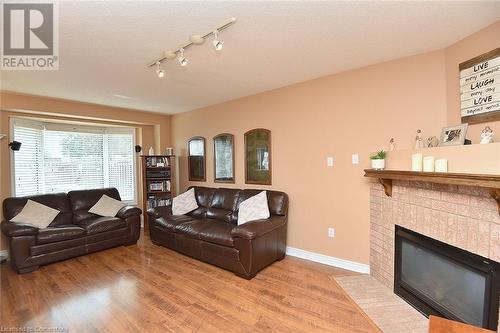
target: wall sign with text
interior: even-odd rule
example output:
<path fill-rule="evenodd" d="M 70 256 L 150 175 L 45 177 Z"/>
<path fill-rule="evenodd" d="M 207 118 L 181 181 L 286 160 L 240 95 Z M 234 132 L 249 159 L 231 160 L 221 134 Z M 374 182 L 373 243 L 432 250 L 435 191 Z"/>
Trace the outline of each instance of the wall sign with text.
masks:
<path fill-rule="evenodd" d="M 500 48 L 496 49 L 464 62 L 459 65 L 460 77 L 460 90 L 462 123 L 476 123 L 500 120 Z"/>

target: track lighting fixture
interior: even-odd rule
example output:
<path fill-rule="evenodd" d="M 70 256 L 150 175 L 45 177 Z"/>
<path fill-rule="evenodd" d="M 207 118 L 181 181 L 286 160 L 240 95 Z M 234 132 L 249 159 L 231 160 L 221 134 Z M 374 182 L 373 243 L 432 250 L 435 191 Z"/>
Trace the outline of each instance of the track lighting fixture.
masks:
<path fill-rule="evenodd" d="M 184 67 L 188 65 L 188 61 L 184 54 L 185 49 L 193 45 L 202 45 L 207 38 L 213 35 L 213 39 L 212 43 L 215 50 L 218 51 L 222 50 L 224 44 L 219 38 L 219 33 L 223 30 L 227 28 L 236 22 L 236 18 L 232 18 L 226 22 L 210 32 L 205 34 L 199 34 L 190 36 L 189 41 L 180 47 L 180 48 L 164 52 L 164 54 L 159 58 L 148 64 L 148 67 L 152 67 L 156 66 L 156 72 L 157 76 L 161 78 L 164 77 L 165 73 L 160 67 L 163 61 L 172 60 L 176 58 L 180 65 Z"/>
<path fill-rule="evenodd" d="M 188 61 L 184 56 L 184 48 L 181 48 L 179 51 L 178 61 L 181 66 L 187 66 L 188 62 Z"/>
<path fill-rule="evenodd" d="M 159 61 L 156 63 L 157 67 L 156 73 L 159 78 L 163 78 L 165 76 L 165 72 L 160 67 L 160 63 Z"/>
<path fill-rule="evenodd" d="M 224 42 L 223 44 L 223 42 L 219 40 L 218 35 L 218 30 L 215 30 L 213 33 L 214 38 L 213 42 L 213 46 L 216 51 L 218 51 L 222 50 Z"/>

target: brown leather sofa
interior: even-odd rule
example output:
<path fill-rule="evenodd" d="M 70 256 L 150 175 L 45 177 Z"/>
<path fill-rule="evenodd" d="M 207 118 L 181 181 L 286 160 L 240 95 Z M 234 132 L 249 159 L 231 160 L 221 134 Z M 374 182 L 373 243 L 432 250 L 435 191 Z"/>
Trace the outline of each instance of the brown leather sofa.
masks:
<path fill-rule="evenodd" d="M 1 229 L 9 242 L 10 260 L 12 268 L 19 273 L 26 273 L 38 269 L 40 265 L 46 264 L 121 245 L 129 245 L 137 243 L 140 233 L 140 216 L 142 212 L 139 208 L 128 206 L 122 208 L 115 217 L 103 217 L 87 212 L 104 194 L 115 199 L 120 200 L 119 192 L 114 188 L 74 191 L 67 193 L 48 194 L 28 197 L 10 198 L 5 199 L 3 203 L 3 214 L 5 219 L 1 224 Z M 46 229 L 39 229 L 27 224 L 8 222 L 22 210 L 28 199 L 35 201 L 61 211 Z"/>
<path fill-rule="evenodd" d="M 237 221 L 239 204 L 244 200 L 261 192 L 262 190 L 247 190 L 199 187 L 194 187 L 197 201 L 199 208 L 185 215 L 172 215 L 171 206 L 152 209 L 148 210 L 150 237 L 153 243 L 164 246 L 195 258 L 232 271 L 237 275 L 247 279 L 253 278 L 257 272 L 276 261 L 285 258 L 288 204 L 288 197 L 286 193 L 275 191 L 267 191 L 269 211 L 271 215 L 269 219 L 252 221 L 238 226 Z"/>

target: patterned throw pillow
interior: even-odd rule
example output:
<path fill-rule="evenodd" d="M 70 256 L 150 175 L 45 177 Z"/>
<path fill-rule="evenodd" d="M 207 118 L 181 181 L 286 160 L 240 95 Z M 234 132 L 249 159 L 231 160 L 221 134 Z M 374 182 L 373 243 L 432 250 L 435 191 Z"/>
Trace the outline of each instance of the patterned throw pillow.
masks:
<path fill-rule="evenodd" d="M 119 210 L 127 205 L 121 201 L 114 199 L 104 194 L 99 200 L 89 211 L 91 213 L 107 217 L 115 217 Z"/>
<path fill-rule="evenodd" d="M 270 217 L 270 214 L 268 206 L 267 195 L 266 191 L 263 191 L 258 194 L 245 200 L 239 205 L 238 220 L 238 225 L 240 225 L 250 221 L 261 219 L 266 219 Z"/>
<path fill-rule="evenodd" d="M 40 229 L 47 228 L 50 224 L 56 217 L 60 211 L 52 208 L 31 200 L 27 200 L 26 204 L 23 208 L 20 213 L 10 220 L 12 222 L 19 223 L 23 223 L 30 224 Z"/>
<path fill-rule="evenodd" d="M 196 201 L 194 188 L 191 189 L 173 198 L 172 203 L 172 215 L 183 215 L 188 213 L 198 208 L 198 205 Z"/>

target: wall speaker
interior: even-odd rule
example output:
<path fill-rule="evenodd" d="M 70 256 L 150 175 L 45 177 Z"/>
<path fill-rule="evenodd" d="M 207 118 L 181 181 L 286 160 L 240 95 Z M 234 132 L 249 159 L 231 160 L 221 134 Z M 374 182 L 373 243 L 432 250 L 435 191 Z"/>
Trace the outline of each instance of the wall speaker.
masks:
<path fill-rule="evenodd" d="M 135 148 L 135 152 L 137 153 L 141 152 L 142 148 L 140 145 L 136 145 Z"/>
<path fill-rule="evenodd" d="M 14 151 L 19 151 L 21 147 L 22 143 L 17 141 L 13 141 L 9 143 L 10 148 Z"/>

